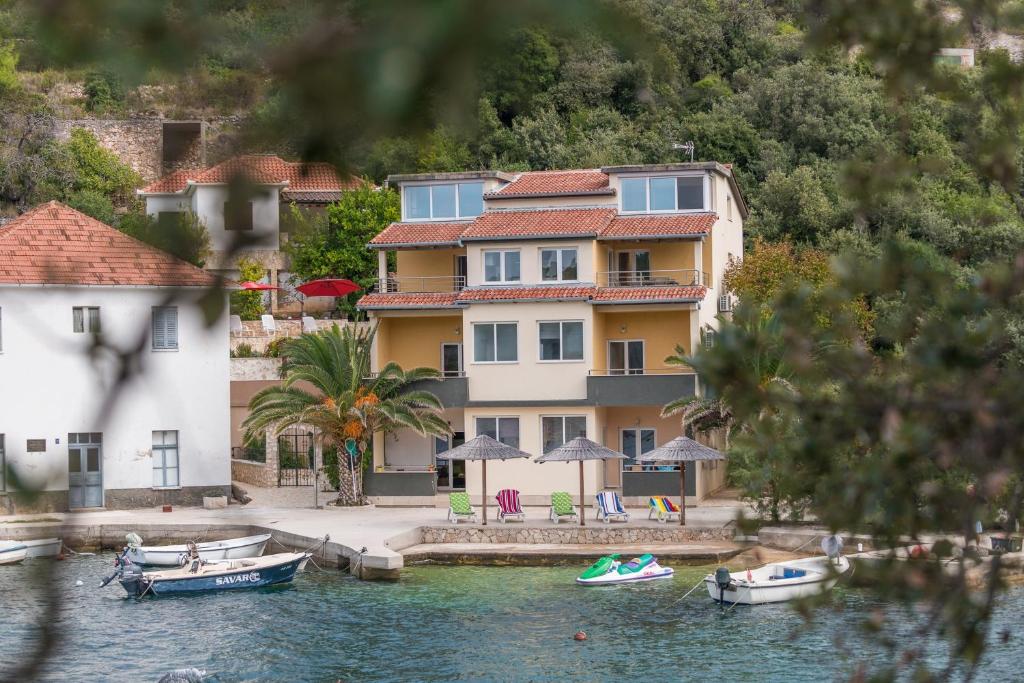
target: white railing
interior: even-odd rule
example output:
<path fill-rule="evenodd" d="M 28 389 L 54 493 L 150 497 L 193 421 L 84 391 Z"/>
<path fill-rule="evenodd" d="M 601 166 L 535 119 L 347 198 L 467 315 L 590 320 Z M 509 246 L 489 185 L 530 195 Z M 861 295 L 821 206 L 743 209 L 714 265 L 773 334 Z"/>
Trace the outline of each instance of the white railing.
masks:
<path fill-rule="evenodd" d="M 462 276 L 405 276 L 389 275 L 386 280 L 378 280 L 374 287 L 374 291 L 380 293 L 445 293 L 462 291 L 466 285 L 466 278 Z"/>

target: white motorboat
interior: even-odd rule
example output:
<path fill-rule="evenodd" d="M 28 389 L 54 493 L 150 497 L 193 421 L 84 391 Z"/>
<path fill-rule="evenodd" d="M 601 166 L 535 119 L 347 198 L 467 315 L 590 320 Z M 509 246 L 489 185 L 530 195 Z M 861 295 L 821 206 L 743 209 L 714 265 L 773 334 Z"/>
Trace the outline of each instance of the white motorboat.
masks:
<path fill-rule="evenodd" d="M 750 605 L 782 602 L 816 595 L 831 589 L 841 575 L 848 571 L 851 565 L 845 556 L 834 557 L 820 556 L 811 558 L 769 564 L 756 569 L 730 573 L 726 568 L 720 568 L 705 578 L 705 583 L 711 598 L 717 601 Z"/>
<path fill-rule="evenodd" d="M 49 538 L 47 539 L 25 540 L 19 542 L 27 547 L 27 558 L 57 557 L 61 552 L 63 548 L 62 538 Z"/>
<path fill-rule="evenodd" d="M 22 561 L 27 558 L 28 548 L 24 543 L 13 541 L 0 541 L 0 565 L 14 564 Z"/>
<path fill-rule="evenodd" d="M 196 544 L 201 560 L 208 561 L 231 560 L 258 557 L 263 554 L 272 534 L 263 534 L 254 536 L 200 543 Z M 129 533 L 127 557 L 133 564 L 155 566 L 180 566 L 188 551 L 187 544 L 162 546 L 142 546 L 140 537 Z"/>

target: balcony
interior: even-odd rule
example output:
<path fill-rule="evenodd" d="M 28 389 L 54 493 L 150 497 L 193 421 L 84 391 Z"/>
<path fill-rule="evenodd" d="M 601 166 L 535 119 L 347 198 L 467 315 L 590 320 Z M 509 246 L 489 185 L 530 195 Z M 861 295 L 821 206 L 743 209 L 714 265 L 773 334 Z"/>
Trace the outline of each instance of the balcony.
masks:
<path fill-rule="evenodd" d="M 465 407 L 468 401 L 468 381 L 464 373 L 448 374 L 442 378 L 421 380 L 410 385 L 410 389 L 429 391 L 439 398 L 445 408 L 458 408 Z"/>
<path fill-rule="evenodd" d="M 708 273 L 693 269 L 675 269 L 673 270 L 633 270 L 599 271 L 597 275 L 597 283 L 598 287 L 623 288 L 689 286 L 701 286 L 710 287 L 711 279 Z"/>
<path fill-rule="evenodd" d="M 391 274 L 386 280 L 378 280 L 372 289 L 376 293 L 445 293 L 458 292 L 464 289 L 466 285 L 466 278 L 462 276 L 399 276 Z"/>
<path fill-rule="evenodd" d="M 591 370 L 587 378 L 587 398 L 589 404 L 597 406 L 638 406 L 663 405 L 683 396 L 692 396 L 696 394 L 697 386 L 697 374 L 690 369 L 668 368 L 635 368 L 627 370 Z"/>

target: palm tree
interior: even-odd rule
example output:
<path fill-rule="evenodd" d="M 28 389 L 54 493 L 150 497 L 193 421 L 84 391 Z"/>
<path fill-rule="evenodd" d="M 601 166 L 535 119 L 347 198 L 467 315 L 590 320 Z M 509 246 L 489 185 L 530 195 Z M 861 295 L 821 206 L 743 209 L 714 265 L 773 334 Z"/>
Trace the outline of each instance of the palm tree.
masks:
<path fill-rule="evenodd" d="M 421 435 L 443 436 L 452 432 L 441 414 L 444 406 L 433 393 L 409 388 L 412 383 L 441 375 L 437 370 L 422 367 L 404 370 L 396 363 L 390 361 L 375 375 L 371 373 L 371 357 L 376 328 L 350 325 L 341 329 L 335 324 L 330 331 L 302 335 L 285 343 L 281 353 L 285 358 L 282 384 L 259 391 L 249 402 L 250 414 L 242 424 L 247 442 L 256 442 L 270 429 L 276 437 L 291 426 L 303 424 L 314 428 L 316 436 L 323 446 L 335 448 L 348 462 L 348 468 L 341 467 L 342 479 L 339 498 L 347 505 L 362 502 L 362 473 L 364 456 L 369 448 L 374 433 L 409 428 Z M 346 443 L 354 445 L 353 454 L 346 449 Z M 311 385 L 315 391 L 309 391 L 301 385 Z"/>

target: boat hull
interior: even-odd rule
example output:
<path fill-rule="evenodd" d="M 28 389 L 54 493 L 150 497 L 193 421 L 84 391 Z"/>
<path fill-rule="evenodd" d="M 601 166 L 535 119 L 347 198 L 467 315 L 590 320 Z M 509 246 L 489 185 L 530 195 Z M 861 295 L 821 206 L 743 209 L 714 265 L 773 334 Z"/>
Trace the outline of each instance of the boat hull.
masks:
<path fill-rule="evenodd" d="M 289 553 L 287 558 L 277 562 L 266 562 L 229 569 L 209 569 L 199 574 L 188 574 L 183 570 L 174 570 L 164 576 L 159 572 L 124 577 L 119 581 L 131 597 L 140 597 L 147 595 L 163 596 L 168 595 L 246 589 L 275 585 L 292 581 L 296 573 L 303 568 L 309 556 L 303 553 L 297 554 Z"/>
<path fill-rule="evenodd" d="M 196 544 L 200 558 L 207 562 L 258 557 L 264 553 L 267 544 L 271 538 L 270 534 Z M 127 556 L 134 564 L 145 566 L 161 566 L 176 567 L 181 564 L 182 557 L 187 551 L 186 545 L 170 545 L 168 546 L 143 546 L 135 548 L 129 548 Z"/>
<path fill-rule="evenodd" d="M 48 539 L 42 539 L 22 541 L 27 549 L 27 558 L 32 559 L 32 558 L 55 557 L 59 555 L 63 547 L 62 539 L 58 538 L 52 538 Z"/>
<path fill-rule="evenodd" d="M 789 579 L 766 580 L 759 575 L 752 581 L 745 579 L 742 573 L 731 574 L 733 579 L 729 587 L 721 592 L 712 574 L 705 578 L 705 585 L 711 599 L 728 604 L 742 604 L 753 605 L 777 603 L 815 596 L 832 588 L 838 580 L 838 576 L 846 572 L 850 566 L 847 558 L 840 558 L 834 567 L 837 573 L 829 573 L 827 560 L 815 558 L 810 560 L 801 560 L 788 563 L 778 563 L 774 565 L 799 569 L 807 569 L 814 568 L 813 573 L 806 576 Z"/>
<path fill-rule="evenodd" d="M 0 565 L 16 564 L 26 559 L 28 551 L 27 545 L 16 543 L 18 544 L 10 543 L 12 544 L 0 545 Z"/>

